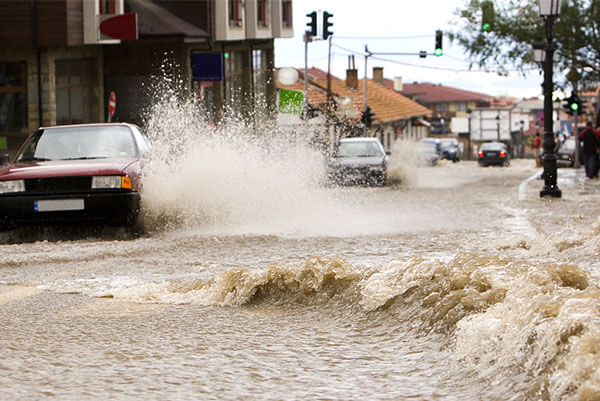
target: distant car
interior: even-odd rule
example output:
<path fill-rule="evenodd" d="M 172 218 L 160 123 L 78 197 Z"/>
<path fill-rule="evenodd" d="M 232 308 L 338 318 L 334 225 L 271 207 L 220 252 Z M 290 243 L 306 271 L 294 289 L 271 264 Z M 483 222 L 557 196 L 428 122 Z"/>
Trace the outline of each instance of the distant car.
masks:
<path fill-rule="evenodd" d="M 505 144 L 500 142 L 488 142 L 482 144 L 478 152 L 478 162 L 480 166 L 498 165 L 503 166 L 510 166 L 509 152 Z"/>
<path fill-rule="evenodd" d="M 451 160 L 452 162 L 456 162 L 460 161 L 460 157 L 461 155 L 459 143 L 457 139 L 453 138 L 440 138 L 441 157 L 442 159 Z"/>
<path fill-rule="evenodd" d="M 419 155 L 423 162 L 427 165 L 433 166 L 437 164 L 441 157 L 441 141 L 436 138 L 422 138 L 418 143 L 418 149 Z"/>
<path fill-rule="evenodd" d="M 135 125 L 120 123 L 69 125 L 40 128 L 28 137 L 12 162 L 0 168 L 0 226 L 7 228 L 26 225 L 54 225 L 109 224 L 132 226 L 136 222 L 140 209 L 140 199 L 142 166 L 141 157 L 149 148 L 149 143 Z"/>
<path fill-rule="evenodd" d="M 387 177 L 387 166 L 389 158 L 380 141 L 375 138 L 359 137 L 342 139 L 328 162 L 329 174 L 330 179 L 336 183 L 341 184 L 354 184 L 385 185 Z"/>
<path fill-rule="evenodd" d="M 557 159 L 557 167 L 573 167 L 575 162 L 575 156 L 576 142 L 575 137 L 568 137 L 565 141 L 561 143 L 556 153 Z"/>

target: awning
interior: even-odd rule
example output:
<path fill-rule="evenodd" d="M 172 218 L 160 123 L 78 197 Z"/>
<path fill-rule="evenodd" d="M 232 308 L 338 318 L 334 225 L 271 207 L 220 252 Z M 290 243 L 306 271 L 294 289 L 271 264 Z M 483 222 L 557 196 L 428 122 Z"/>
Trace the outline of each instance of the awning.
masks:
<path fill-rule="evenodd" d="M 138 23 L 139 39 L 150 37 L 172 37 L 174 36 L 186 38 L 207 39 L 209 35 L 206 30 L 194 24 L 179 17 L 162 6 L 150 0 L 125 0 L 130 12 L 138 14 Z"/>

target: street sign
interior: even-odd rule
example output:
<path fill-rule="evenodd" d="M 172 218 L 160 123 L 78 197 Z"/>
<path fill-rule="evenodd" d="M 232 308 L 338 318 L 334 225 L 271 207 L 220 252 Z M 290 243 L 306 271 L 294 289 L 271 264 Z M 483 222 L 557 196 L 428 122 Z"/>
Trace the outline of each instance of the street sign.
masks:
<path fill-rule="evenodd" d="M 111 91 L 109 96 L 108 105 L 108 122 L 111 122 L 111 120 L 115 113 L 116 107 L 116 95 L 114 91 Z"/>
<path fill-rule="evenodd" d="M 299 114 L 302 112 L 304 93 L 300 91 L 281 89 L 279 93 L 279 112 L 284 113 L 295 114 Z"/>
<path fill-rule="evenodd" d="M 107 15 L 101 16 L 101 21 L 99 25 L 100 33 L 112 39 L 131 39 L 133 40 L 138 39 L 138 21 L 136 13 L 127 13 L 129 14 Z"/>

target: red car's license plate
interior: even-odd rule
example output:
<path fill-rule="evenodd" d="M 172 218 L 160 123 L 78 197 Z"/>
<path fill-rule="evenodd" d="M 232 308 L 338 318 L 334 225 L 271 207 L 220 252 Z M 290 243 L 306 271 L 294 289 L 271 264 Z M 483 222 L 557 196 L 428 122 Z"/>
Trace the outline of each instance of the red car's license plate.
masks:
<path fill-rule="evenodd" d="M 84 199 L 62 199 L 60 200 L 42 200 L 34 201 L 34 211 L 37 212 L 64 211 L 79 210 L 84 210 Z"/>

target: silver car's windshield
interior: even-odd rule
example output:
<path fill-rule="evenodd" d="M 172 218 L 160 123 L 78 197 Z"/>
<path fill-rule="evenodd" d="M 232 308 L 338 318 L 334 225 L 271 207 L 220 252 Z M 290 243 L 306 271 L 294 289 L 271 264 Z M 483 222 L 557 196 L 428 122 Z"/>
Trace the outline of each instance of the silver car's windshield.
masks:
<path fill-rule="evenodd" d="M 357 142 L 341 142 L 338 148 L 337 153 L 337 157 L 373 157 L 382 156 L 383 152 L 376 142 L 371 141 Z"/>
<path fill-rule="evenodd" d="M 90 126 L 88 127 L 76 127 L 43 129 L 35 133 L 27 145 L 17 158 L 17 162 L 60 160 L 106 158 L 122 158 L 137 157 L 138 151 L 132 134 L 129 128 L 125 126 Z"/>
<path fill-rule="evenodd" d="M 441 147 L 445 149 L 451 147 L 453 147 L 458 146 L 457 142 L 453 139 L 447 139 L 449 140 L 442 139 L 440 143 Z"/>
<path fill-rule="evenodd" d="M 436 143 L 430 142 L 426 142 L 424 141 L 419 143 L 419 147 L 423 152 L 428 153 L 436 153 L 438 152 L 438 148 Z"/>
<path fill-rule="evenodd" d="M 560 149 L 562 150 L 569 151 L 574 151 L 575 147 L 575 139 L 571 138 L 569 139 L 568 139 L 560 145 Z"/>

